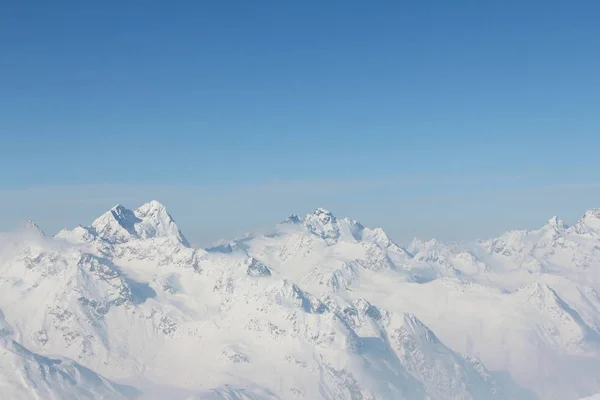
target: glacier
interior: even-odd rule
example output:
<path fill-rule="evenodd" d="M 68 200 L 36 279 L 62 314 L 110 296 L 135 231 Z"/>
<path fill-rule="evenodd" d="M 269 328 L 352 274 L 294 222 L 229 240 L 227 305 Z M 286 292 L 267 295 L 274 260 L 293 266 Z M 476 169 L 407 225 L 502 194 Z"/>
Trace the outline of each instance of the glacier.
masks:
<path fill-rule="evenodd" d="M 404 246 L 394 243 L 381 228 L 371 229 L 350 218 L 339 218 L 322 207 L 302 217 L 292 213 L 267 233 L 251 234 L 204 249 L 192 247 L 162 203 L 153 200 L 132 211 L 118 204 L 86 226 L 65 229 L 49 237 L 31 220 L 18 232 L 0 233 L 0 392 L 5 399 L 79 399 L 365 399 L 538 399 L 575 400 L 600 394 L 600 208 L 587 211 L 572 227 L 554 216 L 538 230 L 516 230 L 488 240 L 456 243 L 416 240 Z"/>

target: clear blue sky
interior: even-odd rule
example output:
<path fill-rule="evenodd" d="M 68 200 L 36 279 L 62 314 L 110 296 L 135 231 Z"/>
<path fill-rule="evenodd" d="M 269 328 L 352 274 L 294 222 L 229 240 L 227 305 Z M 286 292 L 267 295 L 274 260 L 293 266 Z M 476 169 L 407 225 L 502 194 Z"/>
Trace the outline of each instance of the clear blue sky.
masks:
<path fill-rule="evenodd" d="M 256 1 L 56 1 L 3 1 L 0 14 L 0 231 L 13 228 L 21 218 L 33 217 L 51 233 L 64 225 L 86 224 L 116 201 L 132 207 L 152 197 L 164 202 L 194 242 L 203 243 L 276 221 L 290 212 L 306 212 L 319 205 L 385 229 L 400 241 L 416 236 L 458 239 L 495 234 L 506 228 L 535 227 L 556 213 L 570 222 L 587 208 L 600 205 L 600 2 L 596 1 Z"/>

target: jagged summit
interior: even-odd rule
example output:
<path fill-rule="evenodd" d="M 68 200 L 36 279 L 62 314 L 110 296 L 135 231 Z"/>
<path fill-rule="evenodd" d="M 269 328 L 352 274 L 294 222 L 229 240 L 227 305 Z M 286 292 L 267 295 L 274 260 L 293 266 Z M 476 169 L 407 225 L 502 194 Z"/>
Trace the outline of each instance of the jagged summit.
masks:
<path fill-rule="evenodd" d="M 307 230 L 316 235 L 329 242 L 332 242 L 336 240 L 340 237 L 340 230 L 337 218 L 329 211 L 323 208 L 317 208 L 313 213 L 307 214 L 304 220 L 304 225 Z"/>
<path fill-rule="evenodd" d="M 89 227 L 79 227 L 71 231 L 61 231 L 56 237 L 67 239 L 73 239 L 87 242 L 96 238 L 112 244 L 122 244 L 136 239 L 169 238 L 173 239 L 188 247 L 190 246 L 188 242 L 165 207 L 159 201 L 153 200 L 132 211 L 119 203 L 96 219 Z"/>
<path fill-rule="evenodd" d="M 596 235 L 600 234 L 600 208 L 594 208 L 585 212 L 583 216 L 579 220 L 572 228 L 576 233 L 586 235 Z"/>
<path fill-rule="evenodd" d="M 141 221 L 135 216 L 134 212 L 119 204 L 117 204 L 108 211 L 103 214 L 94 221 L 91 226 L 98 236 L 112 243 L 123 243 L 137 236 L 135 229 L 135 224 Z"/>
<path fill-rule="evenodd" d="M 313 212 L 305 215 L 304 219 L 300 219 L 294 214 L 287 218 L 288 223 L 301 223 L 303 228 L 310 233 L 322 239 L 327 243 L 331 245 L 340 241 L 353 242 L 371 243 L 384 248 L 388 248 L 403 254 L 404 256 L 408 255 L 407 251 L 394 243 L 388 236 L 383 229 L 379 228 L 370 229 L 364 226 L 359 222 L 348 217 L 340 218 L 336 217 L 332 212 L 324 208 L 320 207 Z"/>
<path fill-rule="evenodd" d="M 290 215 L 280 223 L 285 224 L 298 224 L 302 222 L 302 221 L 298 215 L 296 214 L 290 214 Z"/>
<path fill-rule="evenodd" d="M 556 216 L 554 216 L 547 221 L 546 226 L 559 230 L 563 229 L 567 227 L 565 223 L 561 219 Z"/>
<path fill-rule="evenodd" d="M 22 229 L 26 232 L 34 233 L 43 236 L 45 236 L 45 234 L 41 229 L 32 219 L 28 219 L 25 223 L 22 224 Z"/>
<path fill-rule="evenodd" d="M 132 210 L 120 204 L 108 210 L 88 226 L 58 233 L 59 240 L 16 234 L 0 252 L 0 307 L 6 314 L 6 325 L 0 320 L 0 340 L 16 334 L 20 343 L 32 352 L 68 357 L 118 382 L 140 376 L 130 382 L 147 391 L 146 381 L 202 393 L 223 387 L 228 398 L 381 399 L 575 399 L 600 390 L 596 377 L 600 364 L 600 251 L 597 231 L 592 229 L 600 213 L 587 212 L 580 224 L 585 235 L 568 228 L 556 217 L 537 230 L 511 231 L 490 241 L 450 243 L 414 240 L 408 249 L 395 245 L 382 228 L 371 229 L 348 217 L 337 217 L 322 207 L 304 217 L 290 216 L 291 225 L 276 225 L 274 232 L 252 234 L 203 249 L 185 248 L 183 236 L 165 207 L 155 200 Z M 515 395 L 519 385 L 535 390 L 539 397 Z M 15 376 L 16 364 L 9 363 L 0 378 Z M 46 363 L 31 363 L 19 371 L 40 371 Z M 38 376 L 25 387 L 38 387 Z M 239 392 L 229 391 L 233 384 L 242 386 Z M 111 395 L 81 398 L 116 398 Z"/>
<path fill-rule="evenodd" d="M 311 214 L 314 216 L 324 223 L 326 223 L 331 221 L 335 222 L 336 218 L 330 211 L 319 207 Z"/>
<path fill-rule="evenodd" d="M 586 211 L 584 214 L 583 218 L 586 219 L 600 219 L 600 208 L 593 208 L 591 209 Z"/>
<path fill-rule="evenodd" d="M 155 199 L 137 208 L 134 213 L 136 217 L 140 219 L 140 223 L 136 225 L 136 231 L 141 239 L 156 237 L 171 237 L 175 238 L 189 248 L 189 243 L 183 235 L 173 219 L 164 206 Z"/>

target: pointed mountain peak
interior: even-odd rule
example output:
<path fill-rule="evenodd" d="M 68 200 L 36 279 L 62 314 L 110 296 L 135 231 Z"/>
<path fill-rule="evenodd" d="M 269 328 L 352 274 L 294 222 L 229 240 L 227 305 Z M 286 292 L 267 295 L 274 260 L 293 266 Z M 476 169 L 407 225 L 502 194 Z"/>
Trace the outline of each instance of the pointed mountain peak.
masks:
<path fill-rule="evenodd" d="M 147 239 L 157 237 L 170 237 L 175 239 L 187 247 L 190 247 L 189 243 L 182 234 L 172 218 L 162 204 L 154 200 L 144 204 L 134 211 L 118 204 L 98 218 L 92 223 L 91 227 L 98 236 L 108 242 L 115 244 L 124 243 L 134 239 Z"/>
<path fill-rule="evenodd" d="M 547 221 L 546 226 L 553 228 L 558 230 L 563 229 L 566 227 L 565 223 L 561 219 L 556 216 L 554 216 Z"/>
<path fill-rule="evenodd" d="M 141 206 L 135 210 L 135 214 L 139 216 L 140 215 L 146 215 L 162 213 L 168 213 L 164 205 L 156 200 L 151 200 Z"/>
<path fill-rule="evenodd" d="M 139 221 L 133 212 L 120 204 L 117 204 L 108 211 L 103 214 L 94 221 L 91 226 L 98 236 L 111 243 L 123 243 L 138 236 L 135 231 L 135 224 Z"/>
<path fill-rule="evenodd" d="M 312 214 L 312 216 L 314 216 L 318 218 L 323 222 L 327 222 L 334 221 L 336 220 L 335 216 L 329 211 L 323 208 L 317 208 Z"/>
<path fill-rule="evenodd" d="M 573 228 L 574 231 L 579 234 L 593 235 L 597 235 L 600 231 L 600 208 L 594 208 L 585 212 L 583 216 L 579 220 Z"/>
<path fill-rule="evenodd" d="M 246 275 L 256 277 L 265 276 L 271 276 L 271 272 L 269 268 L 265 265 L 259 261 L 252 257 L 249 258 L 241 262 L 243 266 L 246 270 Z"/>
<path fill-rule="evenodd" d="M 22 224 L 22 227 L 23 231 L 33 233 L 38 235 L 45 236 L 44 232 L 40 229 L 40 228 L 32 219 L 28 219 L 25 223 Z"/>
<path fill-rule="evenodd" d="M 96 227 L 95 225 L 100 224 L 112 223 L 111 221 L 115 221 L 125 229 L 128 231 L 133 232 L 133 226 L 137 219 L 133 211 L 127 208 L 120 204 L 117 204 L 109 210 L 95 220 L 91 226 Z"/>
<path fill-rule="evenodd" d="M 170 237 L 175 239 L 187 247 L 191 247 L 189 243 L 183 235 L 174 220 L 168 212 L 165 206 L 155 200 L 153 200 L 137 208 L 134 213 L 139 222 L 135 227 L 137 233 L 141 239 L 160 237 Z"/>
<path fill-rule="evenodd" d="M 113 217 L 119 221 L 124 220 L 130 219 L 135 216 L 134 215 L 132 210 L 128 209 L 122 205 L 118 204 L 113 207 L 106 213 L 102 216 L 99 218 L 101 218 L 109 213 L 112 214 Z"/>
<path fill-rule="evenodd" d="M 340 230 L 336 219 L 331 212 L 322 208 L 317 208 L 312 214 L 308 214 L 304 220 L 304 226 L 312 233 L 320 237 L 328 242 L 336 241 L 340 236 Z"/>
<path fill-rule="evenodd" d="M 281 222 L 281 223 L 286 224 L 297 224 L 302 222 L 302 221 L 297 214 L 290 214 L 286 219 Z"/>
<path fill-rule="evenodd" d="M 360 233 L 360 239 L 366 241 L 372 242 L 385 249 L 389 249 L 402 254 L 410 258 L 413 257 L 407 249 L 398 245 L 393 241 L 390 238 L 385 231 L 381 228 L 377 228 L 373 229 L 363 228 Z M 363 226 L 357 223 L 361 227 Z"/>
<path fill-rule="evenodd" d="M 127 209 L 127 208 L 120 204 L 117 204 L 111 208 L 110 211 L 114 211 L 118 213 L 122 212 L 131 211 Z"/>
<path fill-rule="evenodd" d="M 25 223 L 25 227 L 31 229 L 38 231 L 43 234 L 42 230 L 41 229 L 32 219 L 28 219 Z"/>

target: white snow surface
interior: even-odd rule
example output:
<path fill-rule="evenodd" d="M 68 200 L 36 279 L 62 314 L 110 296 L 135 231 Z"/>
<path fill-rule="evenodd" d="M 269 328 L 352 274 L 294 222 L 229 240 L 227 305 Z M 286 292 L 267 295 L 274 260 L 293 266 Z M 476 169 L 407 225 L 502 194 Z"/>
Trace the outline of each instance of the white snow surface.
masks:
<path fill-rule="evenodd" d="M 113 383 L 79 364 L 71 360 L 59 358 L 49 358 L 31 352 L 15 341 L 11 337 L 13 333 L 12 328 L 6 323 L 2 311 L 0 311 L 0 393 L 3 398 L 16 400 L 21 399 L 88 399 L 92 398 L 113 399 L 125 399 L 139 395 L 138 391 L 132 388 Z"/>
<path fill-rule="evenodd" d="M 575 400 L 600 393 L 600 209 L 590 210 L 571 228 L 555 217 L 538 230 L 508 232 L 497 238 L 473 243 L 447 243 L 415 240 L 405 248 L 395 243 L 380 229 L 370 229 L 349 218 L 339 218 L 320 208 L 302 218 L 292 214 L 268 234 L 248 235 L 205 250 L 191 247 L 164 206 L 154 200 L 133 211 L 117 205 L 88 225 L 47 236 L 31 221 L 19 233 L 0 233 L 0 392 L 5 399 L 117 399 L 121 398 L 170 399 L 546 399 Z"/>

